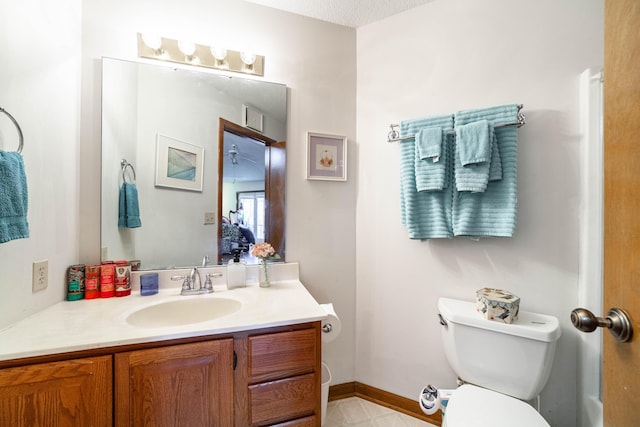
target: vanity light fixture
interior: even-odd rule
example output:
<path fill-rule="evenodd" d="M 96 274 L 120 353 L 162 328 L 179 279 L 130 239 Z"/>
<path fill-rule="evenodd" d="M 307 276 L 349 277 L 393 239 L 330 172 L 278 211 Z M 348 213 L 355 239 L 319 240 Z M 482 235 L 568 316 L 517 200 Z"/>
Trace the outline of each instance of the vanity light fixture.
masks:
<path fill-rule="evenodd" d="M 242 52 L 230 50 L 216 46 L 208 46 L 184 41 L 180 41 L 151 35 L 138 33 L 138 57 L 159 60 L 222 70 L 262 76 L 264 75 L 264 56 L 248 52 Z"/>
<path fill-rule="evenodd" d="M 256 56 L 255 54 L 251 52 L 246 52 L 244 51 L 240 53 L 240 54 L 242 62 L 245 64 L 245 69 L 249 72 L 253 72 L 253 66 L 256 60 Z"/>
<path fill-rule="evenodd" d="M 155 51 L 156 55 L 161 55 L 164 53 L 162 49 L 162 38 L 155 34 L 146 33 L 141 35 L 142 40 L 145 45 Z"/>
<path fill-rule="evenodd" d="M 181 41 L 178 41 L 178 47 L 180 51 L 184 54 L 187 61 L 190 62 L 194 61 L 195 57 L 196 47 L 194 43 L 192 42 L 187 41 L 183 40 L 179 40 Z"/>
<path fill-rule="evenodd" d="M 228 68 L 228 63 L 225 67 L 225 59 L 227 55 L 227 50 L 224 48 L 211 46 L 210 50 L 216 61 L 215 62 L 216 67 L 223 68 Z"/>

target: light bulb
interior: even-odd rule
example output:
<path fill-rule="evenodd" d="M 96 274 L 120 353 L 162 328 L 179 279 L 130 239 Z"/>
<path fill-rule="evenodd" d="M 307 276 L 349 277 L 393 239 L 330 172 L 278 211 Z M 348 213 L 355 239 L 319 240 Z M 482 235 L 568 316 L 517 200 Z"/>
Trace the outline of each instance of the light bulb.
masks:
<path fill-rule="evenodd" d="M 190 58 L 194 55 L 196 48 L 195 44 L 192 42 L 181 40 L 179 41 L 178 42 L 178 47 L 181 52 L 186 56 Z"/>
<path fill-rule="evenodd" d="M 142 34 L 142 39 L 144 44 L 150 48 L 157 52 L 160 52 L 162 47 L 162 41 L 161 37 L 155 34 L 147 33 L 146 34 Z"/>
<path fill-rule="evenodd" d="M 224 48 L 211 46 L 210 50 L 212 54 L 218 61 L 223 62 L 227 54 L 227 50 Z"/>
<path fill-rule="evenodd" d="M 253 65 L 256 59 L 256 55 L 254 53 L 250 52 L 241 52 L 241 58 L 242 62 L 249 66 Z"/>

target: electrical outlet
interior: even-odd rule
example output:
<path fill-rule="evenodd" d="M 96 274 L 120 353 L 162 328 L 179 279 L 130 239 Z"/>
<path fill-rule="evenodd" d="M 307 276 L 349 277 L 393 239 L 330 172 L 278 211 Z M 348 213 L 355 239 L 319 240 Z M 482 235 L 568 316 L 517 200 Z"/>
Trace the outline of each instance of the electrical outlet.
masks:
<path fill-rule="evenodd" d="M 48 287 L 48 260 L 42 260 L 33 262 L 32 279 L 32 291 L 33 293 L 44 290 Z"/>
<path fill-rule="evenodd" d="M 204 225 L 213 224 L 215 224 L 215 213 L 213 212 L 205 212 L 204 215 Z"/>

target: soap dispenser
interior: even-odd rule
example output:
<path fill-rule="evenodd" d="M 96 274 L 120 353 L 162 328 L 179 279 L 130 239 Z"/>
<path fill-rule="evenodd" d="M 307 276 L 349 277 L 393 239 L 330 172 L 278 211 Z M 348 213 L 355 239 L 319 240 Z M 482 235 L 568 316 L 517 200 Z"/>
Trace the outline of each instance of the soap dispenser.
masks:
<path fill-rule="evenodd" d="M 227 285 L 228 289 L 232 289 L 246 286 L 246 263 L 240 259 L 240 250 L 236 249 L 233 253 L 234 258 L 229 261 L 227 268 Z"/>

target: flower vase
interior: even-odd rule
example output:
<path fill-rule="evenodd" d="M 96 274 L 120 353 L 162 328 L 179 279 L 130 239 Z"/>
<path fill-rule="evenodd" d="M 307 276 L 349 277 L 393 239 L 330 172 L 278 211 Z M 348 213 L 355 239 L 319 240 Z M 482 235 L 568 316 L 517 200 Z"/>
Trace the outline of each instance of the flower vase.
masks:
<path fill-rule="evenodd" d="M 270 287 L 271 283 L 270 282 L 269 269 L 269 265 L 266 259 L 263 259 L 261 265 L 259 269 L 259 286 L 262 287 Z"/>

